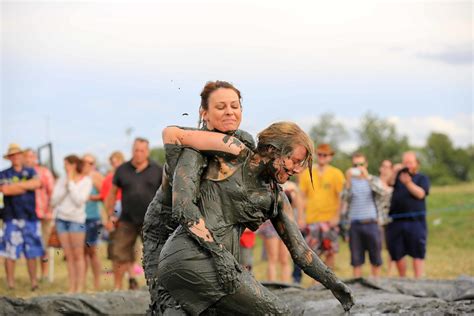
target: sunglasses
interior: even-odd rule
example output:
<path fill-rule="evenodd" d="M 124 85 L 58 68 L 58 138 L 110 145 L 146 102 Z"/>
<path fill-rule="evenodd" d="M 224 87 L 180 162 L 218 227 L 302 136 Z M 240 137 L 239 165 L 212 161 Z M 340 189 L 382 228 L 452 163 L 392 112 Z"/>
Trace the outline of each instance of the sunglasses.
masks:
<path fill-rule="evenodd" d="M 364 163 L 354 163 L 353 166 L 354 167 L 364 166 L 366 164 Z"/>
<path fill-rule="evenodd" d="M 331 156 L 331 154 L 321 153 L 317 153 L 317 156 L 320 157 L 326 157 Z"/>
<path fill-rule="evenodd" d="M 83 162 L 90 165 L 94 165 L 96 163 L 92 161 L 85 161 Z"/>

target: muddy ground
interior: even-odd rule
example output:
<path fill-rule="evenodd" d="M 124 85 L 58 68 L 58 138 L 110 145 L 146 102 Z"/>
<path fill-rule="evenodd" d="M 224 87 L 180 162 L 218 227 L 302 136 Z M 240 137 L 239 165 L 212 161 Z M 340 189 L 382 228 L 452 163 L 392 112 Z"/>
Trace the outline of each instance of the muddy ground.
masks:
<path fill-rule="evenodd" d="M 465 277 L 454 280 L 424 280 L 420 281 L 391 279 L 383 279 L 376 282 L 368 279 L 360 279 L 348 281 L 355 294 L 357 304 L 351 309 L 351 314 L 359 314 L 446 315 L 474 314 L 474 277 Z M 145 289 L 140 291 L 106 292 L 94 294 L 68 295 L 59 294 L 25 299 L 5 297 L 0 297 L 0 315 L 61 315 L 94 314 L 114 314 L 129 315 L 144 314 L 148 304 L 148 294 Z M 344 315 L 342 308 L 330 292 L 321 286 L 305 289 L 279 284 L 266 284 L 274 293 L 289 304 L 293 315 Z"/>

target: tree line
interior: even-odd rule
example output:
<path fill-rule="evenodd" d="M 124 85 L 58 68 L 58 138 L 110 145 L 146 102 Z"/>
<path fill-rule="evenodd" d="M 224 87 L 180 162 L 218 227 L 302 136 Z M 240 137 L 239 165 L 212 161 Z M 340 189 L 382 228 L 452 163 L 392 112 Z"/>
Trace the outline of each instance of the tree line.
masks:
<path fill-rule="evenodd" d="M 358 142 L 358 146 L 355 151 L 362 152 L 367 158 L 369 162 L 369 172 L 376 175 L 380 164 L 384 159 L 388 159 L 395 163 L 400 162 L 403 152 L 410 150 L 415 151 L 419 159 L 422 172 L 428 175 L 433 184 L 444 185 L 460 182 L 474 181 L 474 148 L 472 144 L 465 148 L 456 148 L 449 136 L 443 133 L 431 131 L 423 147 L 417 147 L 410 145 L 408 138 L 398 133 L 395 125 L 387 120 L 379 117 L 372 113 L 367 113 L 361 119 L 359 125 L 355 130 Z M 319 120 L 310 128 L 310 135 L 316 144 L 323 143 L 329 143 L 337 151 L 332 164 L 344 170 L 351 166 L 351 153 L 340 150 L 340 144 L 349 134 L 345 126 L 336 120 L 333 114 L 327 113 L 320 116 Z"/>
<path fill-rule="evenodd" d="M 383 159 L 388 159 L 395 163 L 400 162 L 402 153 L 410 149 L 417 153 L 420 163 L 422 172 L 428 175 L 433 184 L 446 185 L 461 182 L 474 181 L 474 147 L 471 143 L 467 148 L 455 147 L 448 135 L 440 132 L 431 132 L 428 137 L 423 147 L 410 146 L 409 139 L 398 132 L 395 125 L 386 119 L 381 118 L 372 113 L 367 113 L 361 119 L 359 125 L 355 130 L 358 146 L 355 151 L 363 153 L 369 161 L 369 173 L 378 175 L 378 168 Z M 328 143 L 333 147 L 336 153 L 333 160 L 333 165 L 344 171 L 351 166 L 351 156 L 353 152 L 348 152 L 341 149 L 341 145 L 350 135 L 348 129 L 330 113 L 325 113 L 310 127 L 309 134 L 315 144 Z M 161 163 L 165 162 L 165 155 L 163 147 L 154 147 L 151 151 L 151 158 Z"/>

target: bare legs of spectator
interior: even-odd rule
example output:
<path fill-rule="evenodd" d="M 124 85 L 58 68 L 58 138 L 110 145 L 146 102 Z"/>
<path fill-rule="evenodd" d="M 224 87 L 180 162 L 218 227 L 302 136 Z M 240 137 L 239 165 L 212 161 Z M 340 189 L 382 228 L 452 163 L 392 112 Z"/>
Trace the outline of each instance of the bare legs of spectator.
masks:
<path fill-rule="evenodd" d="M 38 258 L 33 258 L 31 259 L 26 259 L 28 272 L 30 279 L 31 285 L 31 289 L 34 290 L 36 289 L 38 285 L 37 276 L 37 265 L 36 263 Z"/>
<path fill-rule="evenodd" d="M 59 239 L 65 255 L 66 256 L 67 266 L 69 281 L 69 293 L 73 293 L 82 292 L 84 288 L 85 282 L 85 266 L 84 253 L 85 233 L 79 233 L 59 233 Z"/>
<path fill-rule="evenodd" d="M 335 253 L 327 253 L 326 256 L 325 264 L 332 270 L 334 270 L 335 264 Z"/>
<path fill-rule="evenodd" d="M 381 266 L 379 266 L 371 265 L 371 273 L 372 277 L 377 278 L 379 278 L 381 275 Z"/>
<path fill-rule="evenodd" d="M 9 289 L 13 289 L 15 286 L 14 271 L 15 273 L 15 260 L 10 259 L 6 258 L 8 259 L 5 259 L 5 268 L 7 280 L 7 284 Z"/>
<path fill-rule="evenodd" d="M 387 267 L 387 276 L 390 277 L 394 266 L 396 263 L 393 259 L 392 261 L 390 254 L 388 254 Z"/>
<path fill-rule="evenodd" d="M 46 247 L 50 234 L 51 234 L 52 222 L 50 219 L 41 219 L 41 227 L 44 245 L 45 245 L 45 252 L 44 256 L 41 257 L 40 262 L 41 276 L 41 280 L 45 280 L 48 278 L 49 274 L 49 255 L 47 249 L 47 245 Z"/>
<path fill-rule="evenodd" d="M 358 278 L 362 277 L 362 266 L 356 266 L 354 267 L 353 268 L 353 276 L 354 278 Z"/>
<path fill-rule="evenodd" d="M 86 246 L 85 249 L 85 273 L 86 277 L 87 275 L 88 266 L 90 265 L 92 269 L 93 278 L 94 282 L 94 288 L 97 292 L 100 288 L 100 276 L 101 270 L 100 261 L 98 255 L 98 250 L 97 246 Z"/>
<path fill-rule="evenodd" d="M 8 288 L 13 289 L 15 286 L 15 277 L 14 279 L 16 260 L 15 260 L 7 258 L 5 260 L 5 268 Z M 30 279 L 31 284 L 31 288 L 32 290 L 36 289 L 38 285 L 37 276 L 37 270 L 36 272 L 37 267 L 36 264 L 37 258 L 33 258 L 31 259 L 26 259 L 28 272 Z"/>
<path fill-rule="evenodd" d="M 397 261 L 396 262 L 397 269 L 400 277 L 405 277 L 406 275 L 406 260 L 407 259 L 403 258 Z"/>
<path fill-rule="evenodd" d="M 270 238 L 264 238 L 264 245 L 267 252 L 268 265 L 267 268 L 267 275 L 268 281 L 277 281 L 277 264 L 280 263 L 281 275 L 280 281 L 290 283 L 291 281 L 291 275 L 292 267 L 290 263 L 290 256 L 289 252 L 279 237 L 274 237 Z"/>
<path fill-rule="evenodd" d="M 377 266 L 371 265 L 371 276 L 374 278 L 379 278 L 381 274 L 381 266 Z M 362 276 L 362 266 L 355 266 L 357 267 L 353 267 L 353 274 L 354 278 L 361 278 Z"/>
<path fill-rule="evenodd" d="M 415 277 L 416 278 L 418 279 L 423 277 L 424 275 L 424 259 L 420 259 L 414 258 L 413 261 L 413 265 Z"/>
<path fill-rule="evenodd" d="M 114 282 L 114 289 L 117 290 L 122 290 L 122 281 L 124 276 L 126 272 L 130 271 L 131 265 L 132 267 L 133 262 L 119 262 L 115 261 L 113 262 Z"/>
<path fill-rule="evenodd" d="M 415 258 L 413 259 L 413 263 L 414 277 L 418 279 L 423 277 L 424 275 L 424 259 Z M 407 259 L 403 258 L 396 262 L 396 263 L 400 278 L 401 277 L 406 277 L 406 271 L 407 269 L 406 264 L 406 260 Z"/>

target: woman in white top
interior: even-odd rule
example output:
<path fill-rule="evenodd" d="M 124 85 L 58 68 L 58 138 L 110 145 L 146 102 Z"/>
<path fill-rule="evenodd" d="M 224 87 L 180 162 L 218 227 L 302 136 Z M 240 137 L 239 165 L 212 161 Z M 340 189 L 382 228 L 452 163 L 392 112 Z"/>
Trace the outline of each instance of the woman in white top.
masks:
<path fill-rule="evenodd" d="M 82 292 L 84 288 L 85 278 L 84 247 L 85 239 L 85 223 L 86 217 L 85 206 L 92 188 L 92 180 L 88 177 L 82 175 L 83 163 L 81 159 L 75 155 L 69 155 L 64 160 L 64 166 L 66 175 L 58 180 L 55 186 L 52 197 L 53 213 L 55 220 L 57 233 L 66 258 L 69 281 L 69 293 Z"/>

